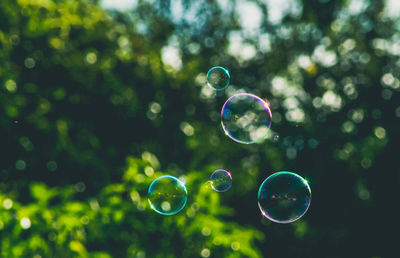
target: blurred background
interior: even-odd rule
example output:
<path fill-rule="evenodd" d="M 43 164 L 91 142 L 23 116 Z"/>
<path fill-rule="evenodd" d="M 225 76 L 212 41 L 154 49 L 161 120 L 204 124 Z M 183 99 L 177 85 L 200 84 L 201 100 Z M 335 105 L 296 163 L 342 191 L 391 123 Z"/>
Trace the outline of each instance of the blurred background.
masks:
<path fill-rule="evenodd" d="M 400 176 L 398 162 L 400 135 L 400 2 L 396 0 L 379 1 L 359 0 L 217 0 L 102 0 L 0 0 L 0 257 L 7 257 L 307 257 L 393 257 L 397 255 Z M 257 204 L 257 189 L 265 178 L 277 171 L 293 171 L 309 180 L 313 195 L 310 210 L 299 220 L 290 224 L 276 224 L 262 217 Z M 245 145 L 234 142 L 225 135 L 220 124 L 220 110 L 227 98 L 239 92 L 253 93 L 269 101 L 273 116 L 272 127 L 264 143 Z M 175 216 L 162 216 L 151 210 L 146 198 L 148 186 L 155 178 L 167 174 L 175 176 L 185 182 L 189 193 L 186 207 Z M 231 73 L 231 84 L 225 91 L 217 92 L 205 84 L 208 69 L 217 65 L 226 67 Z M 211 173 L 218 168 L 229 169 L 233 178 L 232 188 L 226 193 L 216 193 L 205 185 Z"/>

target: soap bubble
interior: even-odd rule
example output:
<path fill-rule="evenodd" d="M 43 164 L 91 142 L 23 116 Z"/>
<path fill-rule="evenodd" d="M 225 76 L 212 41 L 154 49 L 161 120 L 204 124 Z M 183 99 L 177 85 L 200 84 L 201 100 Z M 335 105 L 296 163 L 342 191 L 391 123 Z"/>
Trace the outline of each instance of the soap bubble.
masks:
<path fill-rule="evenodd" d="M 220 169 L 213 172 L 210 178 L 211 182 L 211 186 L 215 191 L 220 192 L 226 192 L 231 187 L 232 183 L 232 178 L 231 174 L 227 171 L 222 169 Z"/>
<path fill-rule="evenodd" d="M 222 90 L 226 88 L 229 84 L 230 80 L 230 75 L 228 70 L 224 68 L 219 66 L 215 66 L 210 69 L 207 74 L 207 83 L 208 85 L 216 90 Z"/>
<path fill-rule="evenodd" d="M 177 213 L 184 208 L 187 200 L 187 191 L 185 185 L 181 181 L 176 178 L 172 176 L 161 176 L 152 182 L 149 188 L 148 193 L 148 200 L 150 204 L 151 208 L 160 214 L 165 215 L 172 215 Z"/>
<path fill-rule="evenodd" d="M 289 223 L 298 219 L 304 215 L 309 207 L 311 200 L 311 190 L 307 181 L 297 174 L 289 172 L 277 172 L 268 177 L 261 185 L 258 192 L 258 204 L 261 211 L 264 216 L 274 222 L 281 223 Z"/>
<path fill-rule="evenodd" d="M 271 125 L 272 114 L 266 102 L 254 95 L 246 93 L 239 93 L 229 98 L 223 106 L 221 113 L 222 118 L 221 122 L 223 129 L 228 136 L 233 140 L 240 143 L 249 144 L 262 141 L 267 136 L 267 132 Z"/>

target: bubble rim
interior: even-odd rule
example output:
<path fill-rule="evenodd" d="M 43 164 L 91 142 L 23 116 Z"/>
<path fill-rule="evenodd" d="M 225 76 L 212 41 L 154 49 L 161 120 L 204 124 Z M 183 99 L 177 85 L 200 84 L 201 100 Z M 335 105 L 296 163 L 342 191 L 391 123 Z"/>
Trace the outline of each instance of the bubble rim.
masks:
<path fill-rule="evenodd" d="M 178 213 L 186 206 L 187 200 L 187 195 L 188 193 L 186 187 L 183 183 L 182 181 L 175 177 L 170 175 L 165 175 L 157 178 L 151 183 L 148 189 L 148 196 L 150 195 L 150 191 L 152 187 L 156 182 L 157 181 L 163 178 L 170 178 L 177 181 L 180 186 L 185 190 L 186 198 L 181 208 L 176 211 L 169 213 L 163 213 L 157 210 L 150 201 L 149 197 L 147 197 L 151 209 L 158 213 L 162 215 L 174 215 Z"/>
<path fill-rule="evenodd" d="M 207 73 L 206 78 L 207 85 L 217 91 L 221 91 L 226 89 L 229 86 L 230 82 L 230 75 L 229 70 L 221 66 L 215 66 L 211 68 L 210 68 Z M 213 87 L 211 83 L 210 84 L 208 80 L 210 72 L 215 69 L 222 69 L 224 72 L 228 77 L 228 79 L 226 85 L 222 88 L 217 88 Z"/>
<path fill-rule="evenodd" d="M 230 172 L 224 169 L 219 169 L 215 170 L 211 175 L 210 178 L 211 188 L 217 192 L 225 192 L 227 191 L 231 188 L 232 184 L 232 176 Z M 217 172 L 219 171 L 223 171 L 227 173 L 231 181 L 231 183 L 227 189 L 225 190 L 220 191 L 214 188 L 211 182 L 212 182 L 212 176 Z"/>
<path fill-rule="evenodd" d="M 291 223 L 298 220 L 299 219 L 304 216 L 304 215 L 308 210 L 311 205 L 312 193 L 308 181 L 299 175 L 293 172 L 285 171 L 281 171 L 272 174 L 265 179 L 261 184 L 258 191 L 257 196 L 257 203 L 261 212 L 262 215 L 268 219 L 276 223 L 285 224 Z M 274 219 L 269 216 L 265 213 L 260 205 L 259 198 L 262 186 L 271 178 L 274 177 L 281 175 L 282 174 L 288 174 L 296 177 L 300 179 L 304 182 L 307 187 L 307 188 L 310 193 L 310 200 L 308 205 L 304 212 L 294 219 L 292 220 L 286 220 L 282 221 Z"/>
<path fill-rule="evenodd" d="M 252 144 L 261 142 L 265 139 L 268 134 L 268 132 L 265 133 L 259 140 L 255 141 L 248 142 L 239 140 L 233 137 L 227 130 L 222 120 L 223 114 L 223 112 L 227 104 L 230 101 L 235 97 L 242 96 L 247 96 L 252 97 L 260 101 L 262 101 L 261 102 L 267 111 L 271 118 L 271 123 L 269 123 L 268 129 L 270 129 L 272 124 L 272 114 L 270 109 L 269 106 L 266 101 L 265 101 L 259 97 L 253 94 L 247 93 L 239 93 L 232 96 L 226 100 L 221 110 L 221 123 L 223 130 L 228 137 L 236 142 L 244 144 Z"/>

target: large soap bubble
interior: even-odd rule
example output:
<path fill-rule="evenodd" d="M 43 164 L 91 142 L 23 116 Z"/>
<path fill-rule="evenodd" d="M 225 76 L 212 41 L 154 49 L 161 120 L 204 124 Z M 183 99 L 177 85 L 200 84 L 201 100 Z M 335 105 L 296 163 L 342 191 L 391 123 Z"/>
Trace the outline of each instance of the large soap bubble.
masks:
<path fill-rule="evenodd" d="M 241 93 L 233 96 L 228 99 L 223 106 L 221 113 L 222 118 L 221 122 L 223 129 L 227 135 L 233 140 L 240 143 L 249 144 L 262 141 L 267 136 L 267 132 L 271 125 L 271 120 L 272 116 L 269 108 L 265 101 L 254 95 L 246 93 Z"/>
<path fill-rule="evenodd" d="M 152 209 L 157 212 L 163 215 L 172 215 L 177 213 L 184 208 L 187 200 L 187 191 L 185 185 L 181 181 L 176 178 L 172 176 L 161 176 L 152 182 L 149 188 L 148 193 L 148 200 Z"/>
<path fill-rule="evenodd" d="M 263 215 L 272 221 L 279 223 L 289 223 L 298 219 L 304 215 L 310 206 L 311 198 L 311 190 L 307 181 L 297 174 L 290 172 L 277 172 L 268 177 L 261 185 L 258 192 L 258 205 Z"/>

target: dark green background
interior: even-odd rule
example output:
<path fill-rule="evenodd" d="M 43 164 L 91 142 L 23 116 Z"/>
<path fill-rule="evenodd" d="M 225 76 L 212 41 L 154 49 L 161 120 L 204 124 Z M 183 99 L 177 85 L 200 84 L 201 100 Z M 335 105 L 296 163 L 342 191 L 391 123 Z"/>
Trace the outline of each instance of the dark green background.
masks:
<path fill-rule="evenodd" d="M 184 10 L 195 10 L 195 19 L 175 21 L 170 11 L 170 1 L 139 1 L 137 9 L 123 12 L 101 10 L 96 1 L 67 1 L 0 0 L 0 252 L 2 257 L 325 257 L 393 257 L 398 255 L 399 175 L 400 109 L 399 54 L 400 45 L 399 18 L 385 16 L 383 1 L 366 1 L 364 10 L 354 13 L 349 12 L 349 1 L 299 1 L 297 15 L 286 15 L 280 23 L 271 23 L 268 18 L 268 7 L 264 1 L 252 1 L 263 14 L 259 30 L 254 35 L 242 30 L 243 43 L 256 51 L 252 57 L 244 60 L 228 51 L 232 30 L 240 33 L 241 27 L 235 1 L 228 1 L 229 8 L 222 8 L 214 1 L 183 1 Z M 258 187 L 265 178 L 276 171 L 293 171 L 308 179 L 312 190 L 311 207 L 304 217 L 291 224 L 275 224 L 261 217 L 256 200 Z M 269 101 L 273 117 L 270 137 L 261 144 L 240 145 L 226 137 L 220 126 L 220 108 L 230 95 L 239 90 L 255 94 Z M 154 179 L 166 173 L 184 179 L 189 193 L 186 207 L 176 216 L 161 216 L 150 209 L 146 198 L 147 188 Z M 209 68 L 216 65 L 225 66 L 231 73 L 231 86 L 225 91 L 210 95 L 204 77 Z M 215 193 L 206 183 L 211 173 L 220 167 L 232 172 L 233 186 L 227 193 Z M 162 52 L 168 44 L 180 52 L 181 67 L 177 70 L 163 62 Z M 259 33 L 269 36 L 271 49 L 260 46 Z"/>

